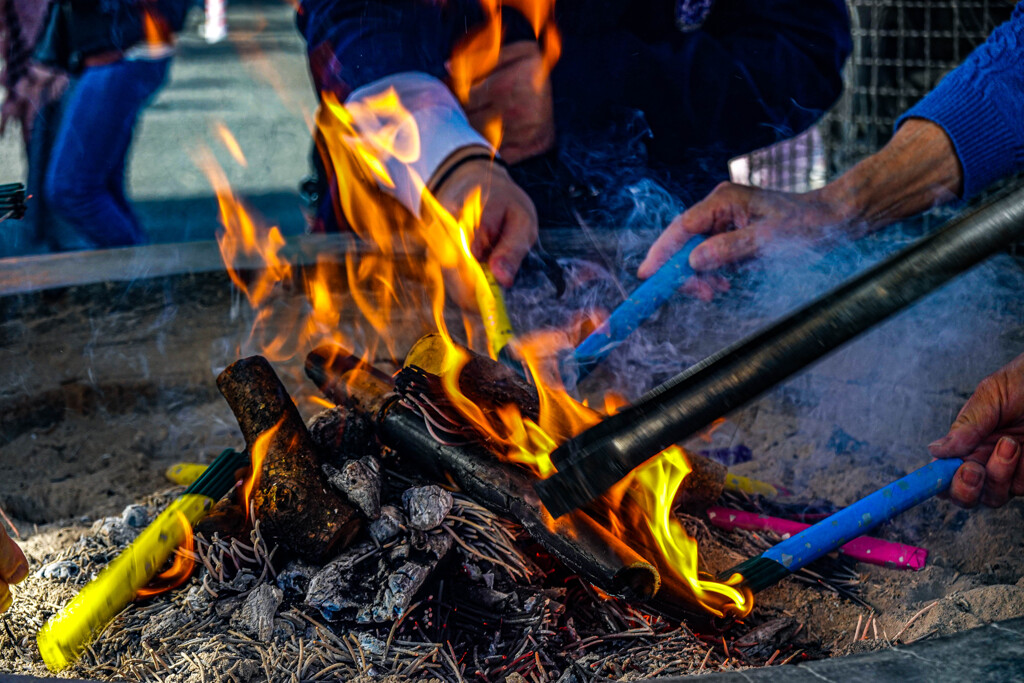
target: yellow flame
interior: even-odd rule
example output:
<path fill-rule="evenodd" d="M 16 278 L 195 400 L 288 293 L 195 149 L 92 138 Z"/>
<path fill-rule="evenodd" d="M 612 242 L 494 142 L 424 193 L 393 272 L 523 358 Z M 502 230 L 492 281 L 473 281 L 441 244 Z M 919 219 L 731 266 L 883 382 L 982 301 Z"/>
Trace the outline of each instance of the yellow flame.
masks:
<path fill-rule="evenodd" d="M 461 392 L 458 377 L 470 357 L 454 340 L 451 329 L 465 329 L 467 339 L 480 340 L 481 317 L 463 313 L 460 327 L 450 328 L 449 318 L 459 312 L 447 305 L 446 294 L 452 286 L 477 294 L 487 308 L 489 287 L 483 268 L 470 251 L 486 198 L 486 188 L 478 188 L 458 210 L 448 211 L 409 166 L 419 158 L 421 137 L 413 117 L 393 89 L 346 106 L 327 94 L 317 115 L 321 150 L 329 175 L 339 189 L 335 213 L 372 251 L 347 253 L 343 265 L 323 260 L 310 272 L 294 273 L 282 256 L 284 241 L 276 228 L 261 229 L 228 188 L 223 172 L 207 158 L 205 165 L 219 197 L 224 232 L 218 239 L 231 277 L 257 311 L 253 338 L 272 359 L 290 357 L 311 346 L 330 341 L 351 348 L 358 345 L 339 337 L 345 306 L 358 310 L 352 334 L 370 363 L 383 346 L 395 362 L 416 339 L 429 332 L 438 332 L 446 348 L 441 380 L 448 398 L 466 422 L 486 437 L 501 458 L 530 468 L 541 479 L 556 471 L 549 454 L 560 444 L 603 419 L 602 415 L 572 399 L 561 383 L 553 352 L 571 345 L 568 332 L 542 330 L 514 343 L 528 368 L 539 395 L 538 420 L 522 416 L 514 404 L 486 412 Z M 672 504 L 689 467 L 682 451 L 676 447 L 651 460 L 587 511 L 556 523 L 570 534 L 575 521 L 593 524 L 596 519 L 624 545 L 658 565 L 666 576 L 676 575 L 671 589 L 691 597 L 715 614 L 749 612 L 753 600 L 732 586 L 699 577 L 697 547 L 672 512 Z M 500 47 L 500 12 L 495 0 L 485 1 L 494 25 L 470 36 L 452 57 L 453 88 L 461 95 L 497 58 Z M 556 59 L 558 40 L 550 2 L 518 0 L 513 6 L 523 11 L 545 43 L 545 59 Z M 392 173 L 406 173 L 421 199 L 418 213 L 411 212 L 386 191 L 396 186 Z M 308 307 L 288 306 L 284 323 L 274 295 L 300 279 Z M 606 398 L 605 413 L 615 412 L 623 403 L 618 397 Z M 245 495 L 250 496 L 260 471 L 254 447 L 254 472 Z M 241 267 L 255 259 L 263 264 L 257 272 Z"/>
<path fill-rule="evenodd" d="M 214 131 L 233 158 L 240 166 L 244 167 L 248 166 L 247 160 L 236 138 L 229 128 L 222 123 L 217 123 L 214 127 Z"/>
<path fill-rule="evenodd" d="M 271 442 L 284 421 L 283 416 L 276 424 L 259 435 L 252 447 L 250 455 L 251 461 L 251 474 L 242 486 L 242 502 L 248 516 L 250 505 L 254 492 L 259 483 L 264 462 Z"/>

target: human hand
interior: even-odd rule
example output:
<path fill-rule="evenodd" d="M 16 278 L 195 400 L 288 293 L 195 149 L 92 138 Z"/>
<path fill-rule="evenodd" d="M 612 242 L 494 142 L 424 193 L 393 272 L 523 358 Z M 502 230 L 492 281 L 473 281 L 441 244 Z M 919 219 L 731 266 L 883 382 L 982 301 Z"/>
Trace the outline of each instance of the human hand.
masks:
<path fill-rule="evenodd" d="M 841 202 L 833 202 L 820 192 L 800 194 L 772 191 L 730 183 L 722 183 L 707 197 L 676 217 L 650 248 L 638 271 L 638 277 L 649 278 L 696 233 L 713 235 L 692 252 L 689 262 L 694 271 L 707 271 L 755 256 L 770 243 L 789 238 L 801 238 L 817 242 L 827 236 L 830 228 L 845 228 L 850 225 L 846 209 Z"/>
<path fill-rule="evenodd" d="M 548 151 L 555 143 L 555 133 L 552 94 L 550 80 L 545 77 L 542 53 L 537 43 L 532 41 L 518 41 L 502 47 L 496 67 L 483 79 L 472 86 L 464 109 L 470 124 L 493 143 L 498 136 L 496 132 L 500 130 L 499 152 L 506 161 L 513 164 Z"/>
<path fill-rule="evenodd" d="M 470 195 L 479 187 L 481 191 L 482 213 L 471 246 L 473 256 L 489 266 L 499 284 L 510 288 L 523 260 L 538 237 L 538 221 L 536 211 L 528 195 L 516 185 L 504 168 L 486 159 L 479 159 L 463 163 L 444 179 L 443 185 L 435 189 L 435 197 L 453 216 L 459 216 Z M 435 175 L 441 175 L 458 159 L 448 159 Z M 460 156 L 472 152 L 471 148 L 455 153 Z"/>
<path fill-rule="evenodd" d="M 1002 506 L 1012 497 L 1024 495 L 1024 461 L 1021 457 L 1021 444 L 1024 437 L 1024 353 L 995 373 L 984 379 L 961 410 L 946 436 L 929 445 L 930 453 L 937 458 L 961 457 L 966 461 L 957 471 L 948 493 L 949 498 L 962 507 L 974 507 L 979 503 L 991 507 Z"/>
<path fill-rule="evenodd" d="M 0 613 L 5 612 L 13 602 L 13 597 L 10 590 L 10 586 L 19 583 L 28 575 L 28 563 L 19 546 L 9 537 L 4 528 L 0 525 Z"/>

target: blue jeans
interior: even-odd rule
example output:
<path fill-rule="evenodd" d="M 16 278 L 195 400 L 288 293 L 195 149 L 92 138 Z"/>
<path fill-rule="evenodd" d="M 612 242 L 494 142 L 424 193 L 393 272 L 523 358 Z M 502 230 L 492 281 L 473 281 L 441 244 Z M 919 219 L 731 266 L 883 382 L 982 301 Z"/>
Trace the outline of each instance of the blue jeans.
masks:
<path fill-rule="evenodd" d="M 44 192 L 52 210 L 98 247 L 124 246 L 145 243 L 146 237 L 125 196 L 125 165 L 134 127 L 140 112 L 166 80 L 170 58 L 159 60 L 123 60 L 107 65 L 87 68 L 67 97 L 66 107 L 46 174 Z"/>

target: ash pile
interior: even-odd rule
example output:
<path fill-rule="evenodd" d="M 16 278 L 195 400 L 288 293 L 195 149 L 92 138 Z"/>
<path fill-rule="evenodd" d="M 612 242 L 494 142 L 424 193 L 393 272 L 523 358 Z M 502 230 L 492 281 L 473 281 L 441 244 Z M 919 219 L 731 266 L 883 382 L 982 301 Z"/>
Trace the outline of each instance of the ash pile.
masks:
<path fill-rule="evenodd" d="M 585 528 L 560 529 L 535 501 L 526 471 L 490 457 L 430 393 L 430 374 L 417 369 L 405 374 L 397 393 L 389 376 L 338 355 L 317 350 L 307 362 L 307 372 L 337 405 L 305 422 L 270 365 L 259 356 L 239 361 L 220 374 L 218 385 L 238 419 L 252 467 L 198 525 L 169 568 L 105 629 L 70 671 L 80 677 L 184 682 L 379 678 L 502 681 L 572 681 L 615 680 L 797 661 L 826 654 L 813 635 L 782 609 L 764 609 L 746 619 L 712 618 L 695 606 L 663 599 L 657 568 L 610 546 L 605 536 Z M 30 577 L 0 635 L 5 668 L 39 674 L 42 669 L 33 636 L 48 618 L 138 535 L 179 491 L 171 491 L 97 523 Z M 727 537 L 682 512 L 680 518 L 705 551 L 718 554 L 726 566 L 750 550 L 751 536 Z M 479 402 L 508 401 L 518 384 L 489 376 L 478 383 Z"/>

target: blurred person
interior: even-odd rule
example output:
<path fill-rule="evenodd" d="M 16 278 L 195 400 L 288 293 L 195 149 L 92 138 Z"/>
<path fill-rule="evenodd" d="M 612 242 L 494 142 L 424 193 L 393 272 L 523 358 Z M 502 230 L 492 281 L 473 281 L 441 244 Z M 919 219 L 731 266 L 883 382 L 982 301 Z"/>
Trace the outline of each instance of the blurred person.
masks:
<path fill-rule="evenodd" d="M 1011 498 L 1024 495 L 1024 459 L 1020 458 L 1024 439 L 1024 353 L 1005 366 L 982 381 L 962 409 L 946 435 L 929 445 L 930 454 L 938 458 L 956 457 L 965 459 L 965 464 L 958 469 L 947 495 L 956 503 L 965 507 L 973 507 L 980 504 L 991 507 L 1001 506 Z"/>
<path fill-rule="evenodd" d="M 695 233 L 713 235 L 691 253 L 690 263 L 697 271 L 707 271 L 755 256 L 778 241 L 794 240 L 806 243 L 822 243 L 837 238 L 859 237 L 943 203 L 970 198 L 998 179 L 1024 169 L 1024 47 L 1024 6 L 1017 4 L 1010 19 L 995 29 L 988 39 L 920 101 L 897 120 L 894 135 L 886 146 L 819 190 L 800 194 L 770 191 L 728 183 L 721 184 L 710 195 L 676 218 L 650 249 L 639 269 L 640 278 L 650 276 Z"/>
<path fill-rule="evenodd" d="M 226 0 L 205 0 L 205 3 L 201 3 L 204 7 L 204 21 L 199 27 L 199 35 L 210 44 L 215 44 L 227 39 Z"/>
<path fill-rule="evenodd" d="M 33 52 L 42 34 L 49 3 L 37 0 L 0 0 L 0 86 L 5 96 L 0 110 L 0 136 L 17 127 L 21 135 L 28 164 L 27 193 L 31 198 L 26 215 L 16 226 L 7 226 L 0 241 L 0 256 L 61 249 L 74 244 L 76 237 L 51 215 L 42 196 L 42 179 L 53 143 L 53 131 L 59 119 L 61 102 L 68 85 L 68 78 L 61 70 L 46 67 L 33 58 Z M 12 178 L 0 178 L 0 182 L 16 180 Z"/>
<path fill-rule="evenodd" d="M 187 0 L 60 0 L 51 6 L 44 35 L 36 53 L 42 62 L 63 67 L 75 76 L 75 86 L 69 91 L 44 182 L 44 195 L 55 213 L 95 246 L 103 248 L 141 244 L 147 240 L 125 194 L 125 169 L 129 147 L 138 116 L 165 81 L 174 49 L 173 35 L 181 29 L 189 4 Z"/>
<path fill-rule="evenodd" d="M 32 53 L 38 41 L 48 9 L 48 3 L 37 0 L 0 0 L 0 59 L 3 65 L 0 71 L 0 87 L 4 92 L 4 100 L 0 110 L 0 136 L 7 132 L 10 122 L 18 122 L 26 151 L 29 147 L 32 127 L 36 115 L 42 106 L 58 97 L 66 85 L 66 78 L 60 73 L 44 67 L 33 60 Z"/>
<path fill-rule="evenodd" d="M 22 551 L 15 541 L 9 537 L 4 527 L 0 524 L 0 613 L 5 612 L 13 604 L 13 597 L 10 587 L 24 580 L 28 574 L 28 562 Z"/>
<path fill-rule="evenodd" d="M 472 246 L 475 257 L 488 264 L 501 285 L 510 286 L 523 259 L 538 237 L 538 211 L 545 215 L 571 191 L 556 156 L 569 142 L 580 141 L 585 149 L 604 143 L 625 155 L 636 132 L 628 123 L 640 112 L 649 131 L 644 137 L 647 166 L 674 177 L 727 178 L 727 159 L 806 129 L 837 99 L 842 87 L 841 68 L 851 49 L 847 11 L 843 0 L 613 0 L 597 4 L 580 0 L 558 0 L 553 7 L 562 39 L 561 56 L 546 79 L 543 52 L 527 19 L 507 4 L 501 7 L 502 42 L 496 68 L 475 81 L 462 102 L 455 98 L 449 65 L 454 51 L 481 28 L 486 16 L 478 0 L 427 1 L 301 0 L 297 20 L 307 43 L 314 82 L 320 93 L 329 92 L 350 103 L 360 103 L 393 88 L 417 121 L 422 147 L 419 159 L 410 166 L 449 211 L 456 212 L 477 186 L 485 189 L 483 216 Z M 419 212 L 419 193 L 398 169 L 394 194 L 414 213 Z M 484 135 L 491 121 L 502 120 L 502 138 L 497 151 Z"/>

